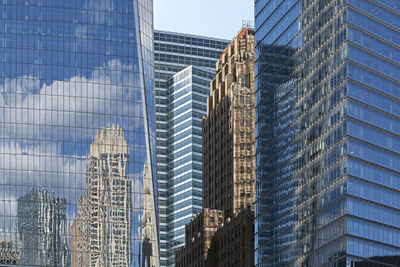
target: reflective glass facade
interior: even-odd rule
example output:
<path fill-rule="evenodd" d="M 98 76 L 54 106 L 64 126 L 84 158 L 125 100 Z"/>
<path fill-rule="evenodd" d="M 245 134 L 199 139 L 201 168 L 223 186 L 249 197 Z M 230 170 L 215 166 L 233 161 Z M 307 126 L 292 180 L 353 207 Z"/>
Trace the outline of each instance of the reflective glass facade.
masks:
<path fill-rule="evenodd" d="M 258 266 L 397 266 L 400 260 L 400 226 L 398 222 L 400 214 L 400 61 L 400 2 L 388 0 L 255 0 L 256 50 L 256 182 L 255 261 Z"/>
<path fill-rule="evenodd" d="M 185 244 L 185 225 L 197 214 L 201 212 L 202 204 L 202 145 L 201 122 L 202 118 L 206 116 L 207 106 L 207 97 L 209 93 L 209 85 L 216 72 L 194 66 L 190 66 L 176 74 L 167 82 L 169 103 L 167 115 L 168 125 L 167 131 L 168 135 L 168 194 L 169 203 L 168 224 L 168 252 L 175 252 Z"/>
<path fill-rule="evenodd" d="M 152 0 L 59 0 L 1 0 L 0 6 L 0 265 L 37 266 L 159 266 L 159 250 L 157 220 L 157 195 L 156 174 L 152 4 Z"/>
<path fill-rule="evenodd" d="M 161 266 L 174 266 L 174 257 L 176 250 L 184 244 L 184 239 L 181 233 L 177 239 L 177 231 L 183 231 L 185 222 L 189 222 L 191 217 L 196 215 L 201 209 L 201 201 L 199 204 L 199 198 L 193 195 L 202 186 L 197 184 L 189 193 L 186 187 L 177 186 L 176 182 L 178 177 L 184 176 L 185 183 L 190 183 L 194 180 L 201 183 L 201 162 L 194 161 L 189 164 L 185 161 L 173 161 L 176 138 L 168 132 L 182 124 L 182 120 L 177 120 L 178 114 L 173 112 L 178 104 L 182 107 L 187 104 L 185 111 L 185 116 L 198 116 L 202 113 L 201 109 L 194 110 L 194 105 L 203 105 L 207 103 L 196 102 L 191 97 L 194 93 L 191 89 L 183 93 L 189 98 L 188 103 L 177 102 L 174 98 L 174 93 L 169 80 L 176 74 L 191 65 L 197 70 L 204 69 L 203 76 L 197 74 L 197 77 L 190 78 L 190 83 L 199 84 L 201 91 L 207 86 L 207 96 L 209 91 L 209 71 L 215 72 L 215 63 L 229 42 L 225 40 L 200 36 L 155 30 L 154 35 L 156 112 L 157 146 L 157 176 L 159 187 L 160 248 L 160 260 Z M 193 138 L 194 144 L 187 144 L 186 150 L 190 147 L 195 150 L 198 146 L 199 138 L 201 144 L 201 128 L 189 126 L 185 118 L 186 126 L 180 130 L 179 136 Z M 183 197 L 194 205 L 191 209 L 191 215 L 179 213 L 179 203 Z M 178 226 L 176 219 L 178 215 L 180 221 Z M 187 79 L 191 74 L 185 71 Z"/>

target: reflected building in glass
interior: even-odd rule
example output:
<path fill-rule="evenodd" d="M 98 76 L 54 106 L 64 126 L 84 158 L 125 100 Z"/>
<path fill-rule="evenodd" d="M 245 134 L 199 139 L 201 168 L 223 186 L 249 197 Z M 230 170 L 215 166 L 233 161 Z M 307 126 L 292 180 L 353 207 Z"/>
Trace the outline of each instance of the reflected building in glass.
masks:
<path fill-rule="evenodd" d="M 152 11 L 154 3 L 150 0 L 100 0 L 60 1 L 46 0 L 12 1 L 4 0 L 0 4 L 0 264 L 23 266 L 144 266 L 154 267 L 159 266 L 159 253 L 155 140 L 154 73 Z"/>
<path fill-rule="evenodd" d="M 160 260 L 161 266 L 173 266 L 175 252 L 184 245 L 184 225 L 201 210 L 201 181 L 202 177 L 201 156 L 201 117 L 205 115 L 206 97 L 209 93 L 209 84 L 212 78 L 211 73 L 215 73 L 215 64 L 229 42 L 222 39 L 179 33 L 155 30 L 154 35 L 156 111 L 157 146 L 157 172 L 159 200 L 160 250 Z"/>
<path fill-rule="evenodd" d="M 139 240 L 141 240 L 142 249 L 140 250 L 142 255 L 139 255 L 139 266 L 149 267 L 155 265 L 154 257 L 158 254 L 158 246 L 156 246 L 152 240 L 154 240 L 158 233 L 154 226 L 154 222 L 156 221 L 156 217 L 153 211 L 154 201 L 154 196 L 152 190 L 152 185 L 151 166 L 149 163 L 145 163 L 143 172 L 144 192 L 144 211 L 141 217 L 139 217 L 138 226 Z"/>
<path fill-rule="evenodd" d="M 95 139 L 90 148 L 90 154 L 87 167 L 86 179 L 87 191 L 78 201 L 77 208 L 77 217 L 72 225 L 71 242 L 73 259 L 72 266 L 130 266 L 132 259 L 131 231 L 132 227 L 131 219 L 133 210 L 132 203 L 132 191 L 131 180 L 126 177 L 126 169 L 129 158 L 127 143 L 121 128 L 112 126 L 104 128 L 96 134 Z M 83 250 L 87 251 L 83 257 L 81 252 Z"/>
<path fill-rule="evenodd" d="M 400 259 L 400 136 L 400 5 L 398 1 L 380 0 L 339 0 L 325 1 L 259 0 L 255 2 L 256 76 L 256 182 L 255 261 L 257 266 L 397 266 Z"/>
<path fill-rule="evenodd" d="M 17 223 L 19 237 L 22 243 L 21 250 L 22 253 L 19 259 L 20 264 L 46 266 L 68 266 L 70 263 L 70 253 L 67 240 L 66 198 L 54 197 L 54 193 L 48 192 L 50 191 L 34 188 L 19 198 L 18 199 L 18 208 L 17 212 L 18 224 Z"/>

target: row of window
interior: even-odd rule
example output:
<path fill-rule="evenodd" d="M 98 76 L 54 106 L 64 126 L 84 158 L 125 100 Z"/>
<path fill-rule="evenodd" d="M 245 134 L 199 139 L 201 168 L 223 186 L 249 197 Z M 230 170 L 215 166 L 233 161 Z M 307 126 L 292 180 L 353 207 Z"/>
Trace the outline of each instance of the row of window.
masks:
<path fill-rule="evenodd" d="M 212 48 L 223 49 L 227 46 L 228 42 L 229 41 L 223 41 L 213 40 L 209 38 L 198 38 L 189 36 L 181 35 L 177 35 L 166 33 L 159 32 L 155 31 L 154 34 L 154 40 L 157 41 L 163 41 L 176 44 L 179 43 L 189 45 L 208 47 Z"/>
<path fill-rule="evenodd" d="M 386 41 L 390 42 L 398 46 L 400 45 L 400 36 L 396 30 L 377 21 L 372 19 L 368 16 L 357 11 L 352 8 L 347 8 L 347 16 L 348 22 L 358 27 L 367 31 L 380 37 Z"/>
<path fill-rule="evenodd" d="M 373 257 L 378 255 L 381 257 L 398 255 L 400 253 L 400 249 L 396 247 L 392 247 L 378 243 L 377 243 L 370 241 L 360 239 L 352 238 L 348 238 L 347 241 L 346 252 L 349 254 L 360 257 L 367 258 Z"/>
<path fill-rule="evenodd" d="M 348 234 L 354 235 L 363 238 L 368 239 L 398 247 L 400 246 L 400 229 L 396 228 L 385 226 L 384 225 L 369 221 L 367 221 L 352 217 L 347 217 L 347 228 Z"/>
<path fill-rule="evenodd" d="M 218 58 L 218 57 L 221 53 L 222 52 L 218 50 L 214 51 L 213 50 L 194 47 L 186 46 L 181 46 L 174 44 L 155 43 L 154 49 L 159 53 L 172 53 L 188 55 L 205 57 L 214 58 Z"/>
<path fill-rule="evenodd" d="M 169 62 L 177 64 L 182 64 L 187 66 L 190 65 L 195 65 L 203 67 L 211 68 L 215 68 L 216 60 L 212 60 L 194 57 L 182 56 L 173 55 L 169 54 L 155 54 L 154 59 L 156 61 Z"/>
<path fill-rule="evenodd" d="M 263 24 L 257 28 L 255 35 L 255 39 L 259 42 L 263 42 L 264 37 L 271 34 L 271 30 L 273 31 L 274 27 L 279 20 L 280 21 L 279 26 L 274 28 L 283 30 L 287 28 L 288 24 L 287 19 L 292 21 L 296 19 L 301 13 L 301 3 L 296 0 L 286 0 L 277 6 L 276 5 L 276 1 L 271 1 L 270 8 L 265 8 L 265 13 L 266 11 L 268 15 L 268 19 L 262 20 Z M 256 26 L 260 20 L 260 18 L 260 17 L 256 19 Z M 281 24 L 282 23 L 282 17 L 285 23 Z M 279 34 L 276 35 L 279 36 Z"/>
<path fill-rule="evenodd" d="M 348 78 L 363 84 L 388 95 L 400 99 L 400 85 L 394 81 L 386 78 L 379 74 L 367 69 L 353 63 L 348 62 L 347 65 L 348 74 Z M 363 97 L 358 95 L 358 99 L 365 101 Z M 384 110 L 381 105 L 376 105 L 380 108 Z M 380 103 L 377 99 L 375 103 Z M 366 94 L 365 89 L 363 93 Z M 379 99 L 383 99 L 380 96 Z M 353 88 L 350 83 L 351 88 Z M 355 88 L 351 90 L 356 90 Z"/>
<path fill-rule="evenodd" d="M 369 181 L 373 183 L 392 188 L 400 188 L 400 174 L 390 170 L 380 167 L 376 165 L 372 165 L 366 162 L 351 157 L 347 159 L 348 165 L 347 171 L 349 175 L 351 175 Z"/>
<path fill-rule="evenodd" d="M 388 9 L 383 7 L 378 4 L 373 3 L 375 2 L 369 1 L 362 2 L 355 0 L 347 0 L 347 4 L 358 9 L 359 10 L 373 17 L 374 19 L 379 20 L 385 23 L 386 24 L 398 29 L 400 29 L 400 15 L 393 12 Z"/>

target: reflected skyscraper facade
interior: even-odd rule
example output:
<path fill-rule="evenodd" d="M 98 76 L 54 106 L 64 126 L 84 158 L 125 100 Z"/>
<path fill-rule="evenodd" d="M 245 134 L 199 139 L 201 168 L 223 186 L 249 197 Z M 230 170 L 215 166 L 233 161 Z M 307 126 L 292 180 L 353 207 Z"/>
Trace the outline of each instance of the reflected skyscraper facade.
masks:
<path fill-rule="evenodd" d="M 65 198 L 54 197 L 54 194 L 42 189 L 34 188 L 24 195 L 18 198 L 18 208 L 17 212 L 18 224 L 18 235 L 22 242 L 21 251 L 20 263 L 28 265 L 51 266 L 68 266 L 70 263 L 70 252 L 68 247 L 67 238 L 66 202 Z"/>
<path fill-rule="evenodd" d="M 379 0 L 340 0 L 324 1 L 259 0 L 255 2 L 256 50 L 256 187 L 255 258 L 256 266 L 393 266 L 398 260 L 400 253 L 399 201 L 400 197 L 400 140 L 398 135 L 400 119 L 400 48 L 400 6 L 397 1 Z"/>
<path fill-rule="evenodd" d="M 150 267 L 157 266 L 157 262 L 155 256 L 158 255 L 158 247 L 154 245 L 152 241 L 158 233 L 156 228 L 154 227 L 154 223 L 156 220 L 156 215 L 152 212 L 154 204 L 153 189 L 152 185 L 151 170 L 151 166 L 149 163 L 145 163 L 143 171 L 144 195 L 144 211 L 141 217 L 139 217 L 138 226 L 139 240 L 141 240 L 142 249 L 141 250 L 141 255 L 139 255 L 139 266 L 144 267 Z"/>
<path fill-rule="evenodd" d="M 7 1 L 0 2 L 0 250 L 5 257 L 0 260 L 2 264 L 27 266 L 159 266 L 159 249 L 157 223 L 157 201 L 154 97 L 152 0 L 99 0 L 59 1 L 47 0 Z M 141 255 L 147 255 L 146 264 L 141 264 Z"/>
<path fill-rule="evenodd" d="M 71 239 L 72 253 L 73 257 L 72 266 L 129 266 L 132 261 L 131 228 L 132 230 L 131 219 L 133 210 L 132 203 L 132 182 L 126 175 L 126 169 L 129 158 L 127 143 L 125 139 L 123 129 L 114 126 L 104 128 L 96 134 L 95 139 L 90 148 L 90 154 L 87 165 L 86 181 L 87 189 L 86 193 L 78 200 L 77 209 L 77 217 L 72 225 Z"/>

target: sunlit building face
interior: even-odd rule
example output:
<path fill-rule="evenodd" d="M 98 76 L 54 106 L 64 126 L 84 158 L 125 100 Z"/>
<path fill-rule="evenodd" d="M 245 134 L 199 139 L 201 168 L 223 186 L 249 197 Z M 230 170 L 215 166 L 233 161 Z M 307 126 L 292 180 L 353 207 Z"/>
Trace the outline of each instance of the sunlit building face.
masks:
<path fill-rule="evenodd" d="M 0 264 L 25 266 L 159 266 L 157 223 L 157 195 L 155 163 L 155 140 L 154 101 L 152 0 L 1 0 L 0 5 L 0 255 Z"/>
<path fill-rule="evenodd" d="M 298 0 L 255 0 L 256 52 L 256 178 L 255 261 L 257 266 L 383 266 L 398 265 L 400 260 L 400 141 L 399 137 L 400 125 L 400 2 L 389 0 Z"/>

